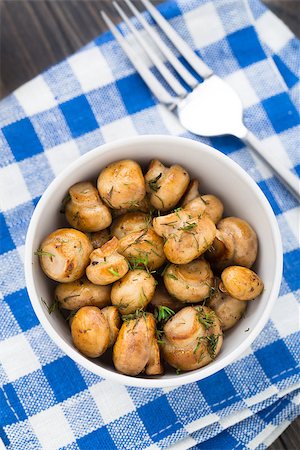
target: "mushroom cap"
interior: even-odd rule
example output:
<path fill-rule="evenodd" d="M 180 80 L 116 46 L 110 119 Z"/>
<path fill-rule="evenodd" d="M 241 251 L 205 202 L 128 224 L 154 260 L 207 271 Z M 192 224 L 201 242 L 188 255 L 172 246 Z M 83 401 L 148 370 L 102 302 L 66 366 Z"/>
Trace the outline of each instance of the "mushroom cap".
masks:
<path fill-rule="evenodd" d="M 120 239 L 129 234 L 133 232 L 145 230 L 150 224 L 149 215 L 141 212 L 129 212 L 115 219 L 111 228 L 111 234 L 119 239 Z"/>
<path fill-rule="evenodd" d="M 113 219 L 114 218 L 116 218 L 122 215 L 126 214 L 130 212 L 143 212 L 147 214 L 149 214 L 152 210 L 153 212 L 153 207 L 150 202 L 150 199 L 148 194 L 146 194 L 144 198 L 141 201 L 137 202 L 132 202 L 129 206 L 128 208 L 124 208 L 116 209 L 112 210 Z"/>
<path fill-rule="evenodd" d="M 224 208 L 223 204 L 219 198 L 214 195 L 210 194 L 200 195 L 199 188 L 199 184 L 197 180 L 192 180 L 189 185 L 182 202 L 182 207 L 187 211 L 193 215 L 193 217 L 198 216 L 207 215 L 216 225 L 221 219 L 223 214 Z"/>
<path fill-rule="evenodd" d="M 118 308 L 121 314 L 125 315 L 133 313 L 137 310 L 144 309 L 151 300 L 155 292 L 156 282 L 153 276 L 145 270 L 139 269 L 129 271 L 120 281 L 114 282 L 111 293 L 111 298 L 112 304 Z"/>
<path fill-rule="evenodd" d="M 129 209 L 131 205 L 142 201 L 146 193 L 145 182 L 141 168 L 138 163 L 132 160 L 122 160 L 109 164 L 106 168 L 102 170 L 98 178 L 97 185 L 100 196 L 107 205 L 114 209 L 125 208 Z"/>
<path fill-rule="evenodd" d="M 105 352 L 108 347 L 110 340 L 109 327 L 106 319 L 99 308 L 92 306 L 86 306 L 79 309 L 73 318 L 71 325 L 71 333 L 74 345 L 80 352 L 89 357 L 94 358 L 98 357 Z"/>
<path fill-rule="evenodd" d="M 164 333 L 164 343 L 162 346 L 163 357 L 171 366 L 181 370 L 192 370 L 197 369 L 206 365 L 212 361 L 220 351 L 223 341 L 223 337 L 220 323 L 217 317 L 211 309 L 205 306 L 197 307 L 188 306 L 182 309 L 173 316 L 165 325 L 163 329 Z"/>
<path fill-rule="evenodd" d="M 95 232 L 109 227 L 112 221 L 111 213 L 106 205 L 102 201 L 96 188 L 91 184 L 93 183 L 87 181 L 74 184 L 69 190 L 70 199 L 65 206 L 65 210 L 66 218 L 70 225 L 76 229 L 86 232 Z"/>
<path fill-rule="evenodd" d="M 118 251 L 128 259 L 133 266 L 138 266 L 143 267 L 142 260 L 150 270 L 155 270 L 163 265 L 166 260 L 163 248 L 164 242 L 162 238 L 151 228 L 143 231 L 137 231 L 129 234 L 120 239 L 119 244 Z M 137 264 L 139 260 L 142 264 Z"/>
<path fill-rule="evenodd" d="M 94 249 L 102 247 L 103 245 L 111 239 L 111 237 L 109 229 L 105 229 L 100 231 L 90 233 L 89 236 L 89 237 Z"/>
<path fill-rule="evenodd" d="M 107 321 L 109 329 L 109 347 L 113 346 L 117 338 L 121 325 L 121 320 L 118 308 L 114 306 L 105 306 L 101 311 Z"/>
<path fill-rule="evenodd" d="M 214 294 L 206 303 L 207 306 L 213 310 L 216 314 L 220 321 L 222 330 L 226 331 L 231 328 L 240 320 L 243 315 L 245 311 L 247 306 L 247 302 L 238 300 L 230 296 L 229 294 L 222 292 L 217 288 Z"/>
<path fill-rule="evenodd" d="M 185 169 L 178 165 L 173 165 L 169 168 L 165 167 L 159 160 L 152 160 L 145 176 L 146 186 L 147 192 L 151 193 L 150 200 L 151 204 L 158 210 L 166 211 L 175 207 L 186 190 L 189 183 L 189 176 Z"/>
<path fill-rule="evenodd" d="M 258 248 L 258 242 L 256 233 L 253 229 L 245 220 L 235 217 L 228 217 L 223 219 L 218 223 L 217 228 L 218 231 L 212 248 L 207 256 L 209 260 L 216 269 L 221 270 L 230 265 L 238 265 L 250 268 L 256 260 Z M 213 250 L 217 247 L 217 251 Z"/>
<path fill-rule="evenodd" d="M 87 236 L 80 231 L 70 228 L 63 228 L 55 231 L 46 237 L 42 243 L 38 252 L 40 262 L 42 269 L 47 276 L 53 280 L 66 283 L 74 281 L 80 278 L 84 275 L 85 269 L 89 261 L 89 256 L 93 249 L 93 248 Z"/>
<path fill-rule="evenodd" d="M 114 237 L 100 248 L 94 250 L 90 255 L 90 263 L 86 270 L 87 278 L 93 283 L 99 285 L 107 285 L 112 283 L 123 277 L 127 273 L 129 269 L 127 261 L 124 256 L 117 252 L 119 242 L 117 238 Z"/>
<path fill-rule="evenodd" d="M 201 301 L 210 296 L 210 292 L 214 282 L 214 276 L 212 271 L 208 262 L 203 259 L 196 259 L 187 264 L 178 265 L 172 264 L 164 271 L 164 282 L 167 289 L 170 294 L 180 301 L 187 303 L 192 303 Z"/>
<path fill-rule="evenodd" d="M 198 180 L 194 179 L 192 180 L 191 180 L 185 193 L 182 199 L 181 205 L 184 209 L 186 205 L 187 205 L 193 200 L 200 197 L 199 187 L 199 183 Z"/>
<path fill-rule="evenodd" d="M 93 284 L 85 277 L 70 283 L 61 283 L 56 286 L 55 292 L 55 296 L 62 308 L 69 310 L 76 310 L 84 306 L 95 306 L 99 308 L 103 308 L 111 303 L 110 298 L 111 286 L 102 286 Z"/>
<path fill-rule="evenodd" d="M 203 217 L 198 219 L 188 219 L 179 229 L 168 236 L 164 246 L 164 251 L 166 256 L 169 261 L 175 264 L 186 264 L 202 255 L 211 245 L 215 237 L 216 232 L 216 228 L 213 222 L 207 217 Z"/>
<path fill-rule="evenodd" d="M 247 300 L 252 300 L 259 296 L 262 291 L 264 286 L 262 281 L 258 275 L 253 271 L 245 267 L 237 266 L 230 266 L 222 271 L 221 278 L 224 288 L 228 294 L 238 300 L 246 301 Z"/>
<path fill-rule="evenodd" d="M 152 314 L 146 313 L 141 316 L 124 322 L 121 328 L 116 342 L 113 348 L 113 361 L 116 369 L 120 372 L 128 375 L 135 376 L 142 372 L 146 368 L 146 374 L 154 375 L 162 373 L 162 367 L 160 361 L 160 356 L 156 336 L 156 327 L 155 320 Z"/>
<path fill-rule="evenodd" d="M 216 224 L 221 220 L 224 211 L 224 207 L 223 204 L 219 198 L 214 195 L 210 194 L 206 194 L 201 196 L 202 201 L 205 203 L 205 209 L 204 214 L 207 216 Z"/>
<path fill-rule="evenodd" d="M 167 307 L 176 312 L 183 308 L 185 305 L 184 303 L 171 296 L 168 292 L 164 284 L 163 283 L 159 283 L 155 290 L 154 296 L 153 297 L 149 305 L 153 308 L 158 308 L 161 306 Z"/>

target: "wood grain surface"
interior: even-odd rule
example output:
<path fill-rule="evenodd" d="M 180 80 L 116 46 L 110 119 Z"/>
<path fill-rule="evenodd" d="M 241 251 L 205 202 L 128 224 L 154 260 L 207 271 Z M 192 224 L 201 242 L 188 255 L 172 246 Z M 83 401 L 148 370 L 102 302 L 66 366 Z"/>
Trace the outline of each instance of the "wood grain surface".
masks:
<path fill-rule="evenodd" d="M 119 21 L 109 0 L 0 0 L 0 99 L 50 66 L 60 61 L 103 32 L 106 28 L 99 14 L 99 9 L 105 9 L 115 21 Z M 288 25 L 296 35 L 300 36 L 300 0 L 265 0 L 264 3 Z M 272 450 L 298 450 L 300 446 L 300 417 L 268 448 Z M 136 6 L 141 9 L 140 1 L 135 0 Z M 160 0 L 153 2 L 159 4 Z"/>

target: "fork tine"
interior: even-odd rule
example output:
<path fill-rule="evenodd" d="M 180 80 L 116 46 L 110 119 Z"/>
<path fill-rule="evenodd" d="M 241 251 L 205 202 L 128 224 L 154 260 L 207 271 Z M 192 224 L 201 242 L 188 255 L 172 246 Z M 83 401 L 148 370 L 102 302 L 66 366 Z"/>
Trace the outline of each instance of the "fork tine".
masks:
<path fill-rule="evenodd" d="M 100 11 L 103 19 L 110 30 L 137 71 L 143 79 L 146 84 L 159 101 L 164 104 L 168 106 L 172 109 L 176 106 L 176 99 L 170 95 L 159 81 L 155 77 L 145 64 L 137 55 L 132 49 L 126 40 L 118 30 L 110 19 L 104 11 Z"/>
<path fill-rule="evenodd" d="M 169 39 L 172 43 L 184 57 L 191 66 L 204 80 L 213 74 L 213 72 L 194 52 L 181 37 L 175 30 L 152 4 L 149 0 L 141 0 L 143 4 L 155 21 L 164 32 Z"/>
<path fill-rule="evenodd" d="M 170 49 L 163 41 L 159 35 L 148 23 L 130 0 L 124 0 L 132 12 L 142 25 L 164 55 L 181 77 L 190 87 L 194 88 L 199 84 L 198 81 L 185 67 L 177 58 Z"/>
<path fill-rule="evenodd" d="M 171 72 L 160 59 L 157 55 L 144 39 L 143 39 L 141 35 L 134 26 L 117 2 L 113 1 L 113 5 L 119 14 L 138 41 L 147 54 L 161 74 L 173 90 L 178 96 L 182 97 L 186 96 L 187 92 Z"/>

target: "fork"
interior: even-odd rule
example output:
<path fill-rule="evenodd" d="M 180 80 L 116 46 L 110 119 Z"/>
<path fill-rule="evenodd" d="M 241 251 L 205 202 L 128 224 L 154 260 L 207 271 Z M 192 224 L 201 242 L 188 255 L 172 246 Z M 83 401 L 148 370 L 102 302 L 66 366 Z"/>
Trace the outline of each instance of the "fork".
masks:
<path fill-rule="evenodd" d="M 270 155 L 267 149 L 243 123 L 243 109 L 241 101 L 237 93 L 205 64 L 170 25 L 149 0 L 140 0 L 161 30 L 193 69 L 204 80 L 200 83 L 189 70 L 185 67 L 137 9 L 131 0 L 124 0 L 128 7 L 143 27 L 153 42 L 186 85 L 191 88 L 191 93 L 183 86 L 149 44 L 142 36 L 121 7 L 116 1 L 112 2 L 116 10 L 161 75 L 172 90 L 175 95 L 171 95 L 159 80 L 153 74 L 144 61 L 136 53 L 105 12 L 101 11 L 102 18 L 143 80 L 158 100 L 177 116 L 183 127 L 196 135 L 209 137 L 229 134 L 241 139 L 271 168 L 277 177 L 297 200 L 300 201 L 300 179 L 280 162 L 274 155 Z"/>

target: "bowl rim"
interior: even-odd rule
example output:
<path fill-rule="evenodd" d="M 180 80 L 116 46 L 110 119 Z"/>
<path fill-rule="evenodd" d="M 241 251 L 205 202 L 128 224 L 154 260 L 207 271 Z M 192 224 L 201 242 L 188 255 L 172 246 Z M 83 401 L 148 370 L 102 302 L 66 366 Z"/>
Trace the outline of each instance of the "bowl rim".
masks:
<path fill-rule="evenodd" d="M 198 381 L 218 372 L 236 360 L 252 343 L 261 331 L 269 318 L 273 306 L 278 296 L 282 277 L 283 255 L 280 231 L 272 208 L 261 190 L 247 172 L 234 161 L 218 150 L 204 143 L 187 138 L 167 135 L 140 135 L 134 137 L 124 138 L 100 145 L 81 156 L 59 173 L 50 184 L 41 197 L 32 215 L 27 232 L 25 244 L 25 274 L 26 286 L 32 306 L 43 328 L 58 347 L 73 360 L 93 373 L 99 376 L 124 385 L 138 387 L 157 388 L 178 386 Z M 102 154 L 109 153 L 115 149 L 124 146 L 148 143 L 160 143 L 164 141 L 170 145 L 181 143 L 204 153 L 214 153 L 216 157 L 240 176 L 253 192 L 263 206 L 272 230 L 271 234 L 276 255 L 274 282 L 263 313 L 249 334 L 239 346 L 220 361 L 216 360 L 214 367 L 209 365 L 191 372 L 186 372 L 174 378 L 147 378 L 131 377 L 105 368 L 97 365 L 69 345 L 49 323 L 47 319 L 35 287 L 34 274 L 32 260 L 34 251 L 33 246 L 34 234 L 42 212 L 45 206 L 60 183 L 66 177 L 75 169 Z"/>

